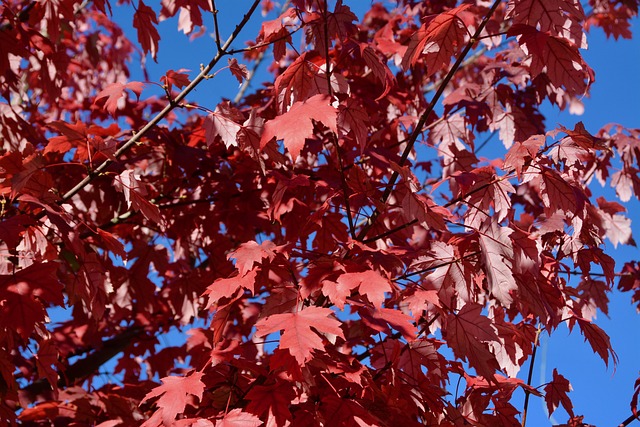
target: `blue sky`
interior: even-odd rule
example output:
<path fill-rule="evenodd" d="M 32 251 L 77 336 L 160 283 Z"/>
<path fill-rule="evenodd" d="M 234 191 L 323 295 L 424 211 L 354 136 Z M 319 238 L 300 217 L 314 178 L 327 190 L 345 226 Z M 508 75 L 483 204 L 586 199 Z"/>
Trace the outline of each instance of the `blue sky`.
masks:
<path fill-rule="evenodd" d="M 562 325 L 551 338 L 544 336 L 538 353 L 533 379 L 534 387 L 550 379 L 554 367 L 572 382 L 574 390 L 571 394 L 577 414 L 585 415 L 585 421 L 598 426 L 617 425 L 630 414 L 629 403 L 635 379 L 640 375 L 640 319 L 630 301 L 630 295 L 614 291 L 611 296 L 610 318 L 599 312 L 597 323 L 609 334 L 620 361 L 615 372 L 611 364 L 607 370 L 601 359 L 594 354 L 577 329 L 572 334 Z M 595 133 L 606 123 L 618 123 L 626 127 L 640 128 L 640 40 L 607 40 L 602 32 L 596 29 L 588 37 L 590 48 L 583 53 L 588 63 L 596 72 L 596 80 L 589 98 L 584 98 L 585 112 L 580 116 L 574 116 L 548 106 L 544 107 L 548 129 L 560 124 L 572 130 L 577 121 L 582 121 L 590 133 Z M 151 79 L 157 82 L 167 69 L 191 69 L 191 77 L 197 75 L 200 63 L 208 63 L 215 53 L 215 45 L 211 37 L 206 35 L 190 43 L 186 37 L 176 32 L 177 18 L 161 23 L 160 28 L 161 39 L 157 65 L 148 57 L 147 64 Z M 238 84 L 228 71 L 223 71 L 213 79 L 203 82 L 189 98 L 213 110 L 222 97 L 233 98 L 238 90 Z M 225 39 L 244 12 L 249 2 L 237 2 L 219 1 L 221 36 Z M 530 403 L 528 426 L 545 426 L 552 425 L 545 413 L 543 400 L 532 396 Z M 621 246 L 616 251 L 608 241 L 606 248 L 614 257 L 620 267 L 625 260 L 640 258 L 639 248 Z M 131 28 L 131 8 L 115 6 L 114 13 L 117 21 L 121 23 L 134 41 L 135 33 Z M 640 203 L 635 199 L 627 204 L 636 240 L 640 240 Z M 244 40 L 255 37 L 261 21 L 259 12 L 232 47 L 241 48 Z M 357 5 L 354 10 L 360 19 L 369 1 L 347 1 L 347 5 Z M 603 189 L 594 180 L 593 191 L 613 200 L 615 195 L 611 189 Z M 561 409 L 553 415 L 557 423 L 566 422 L 567 417 Z M 141 75 L 132 64 L 132 80 L 141 80 Z M 142 96 L 155 92 L 162 97 L 160 89 L 150 86 Z M 640 21 L 636 20 L 631 30 L 635 33 L 640 31 Z M 519 395 L 513 403 L 520 409 L 523 397 Z M 525 377 L 529 365 L 524 365 L 521 376 Z M 254 88 L 261 83 L 258 77 L 253 83 Z M 207 22 L 208 31 L 212 32 L 213 24 Z M 492 154 L 488 150 L 482 153 L 489 158 Z M 171 341 L 180 339 L 172 336 Z"/>

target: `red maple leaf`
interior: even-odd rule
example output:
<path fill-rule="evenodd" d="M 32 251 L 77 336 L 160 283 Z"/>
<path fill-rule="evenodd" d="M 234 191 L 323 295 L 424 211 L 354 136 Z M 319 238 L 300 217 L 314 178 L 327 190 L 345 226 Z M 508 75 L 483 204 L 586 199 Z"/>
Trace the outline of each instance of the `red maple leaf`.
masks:
<path fill-rule="evenodd" d="M 242 83 L 244 79 L 248 78 L 249 73 L 246 66 L 238 63 L 237 59 L 233 58 L 229 58 L 228 63 L 229 69 L 233 76 L 237 79 L 239 83 Z"/>
<path fill-rule="evenodd" d="M 247 410 L 252 413 L 262 416 L 267 415 L 269 419 L 267 425 L 280 426 L 287 425 L 291 418 L 291 413 L 289 409 L 291 401 L 295 398 L 296 394 L 290 382 L 279 381 L 274 384 L 265 386 L 259 385 L 252 387 L 246 397 L 249 402 L 247 406 Z"/>
<path fill-rule="evenodd" d="M 248 272 L 244 275 L 241 275 L 228 278 L 224 278 L 218 279 L 208 286 L 203 295 L 209 297 L 209 301 L 207 307 L 208 308 L 222 298 L 230 298 L 234 296 L 240 288 L 248 289 L 253 294 L 257 272 L 253 270 Z"/>
<path fill-rule="evenodd" d="M 160 79 L 166 87 L 168 92 L 171 92 L 173 85 L 174 85 L 179 89 L 189 85 L 190 83 L 189 75 L 185 72 L 191 71 L 183 68 L 176 71 L 172 70 L 168 70 Z"/>
<path fill-rule="evenodd" d="M 508 35 L 518 35 L 518 40 L 521 46 L 531 58 L 530 70 L 532 79 L 542 73 L 546 73 L 551 83 L 556 87 L 564 87 L 567 93 L 571 95 L 583 95 L 593 80 L 592 70 L 587 66 L 579 52 L 578 48 L 564 38 L 556 37 L 540 31 L 530 25 L 513 25 L 509 31 Z"/>
<path fill-rule="evenodd" d="M 206 385 L 202 381 L 203 373 L 199 372 L 194 372 L 187 376 L 172 376 L 161 378 L 162 385 L 158 386 L 144 396 L 141 402 L 141 404 L 152 398 L 160 396 L 156 403 L 161 413 L 161 418 L 164 425 L 169 426 L 173 424 L 177 415 L 184 412 L 187 403 L 189 403 L 189 394 L 201 399 Z"/>
<path fill-rule="evenodd" d="M 294 8 L 289 8 L 280 16 L 276 19 L 263 22 L 257 41 L 261 44 L 273 44 L 274 59 L 279 62 L 286 53 L 286 44 L 291 42 L 291 36 L 286 27 L 295 17 L 296 13 Z"/>
<path fill-rule="evenodd" d="M 371 70 L 373 75 L 378 81 L 384 85 L 384 90 L 377 96 L 376 101 L 384 98 L 390 91 L 395 84 L 396 80 L 393 74 L 385 62 L 383 62 L 377 52 L 369 45 L 361 42 L 360 47 L 360 53 L 362 58 L 366 64 Z"/>
<path fill-rule="evenodd" d="M 222 419 L 216 421 L 215 427 L 260 427 L 263 423 L 258 417 L 250 413 L 246 412 L 239 408 L 236 408 L 226 413 Z"/>
<path fill-rule="evenodd" d="M 386 333 L 391 333 L 391 328 L 400 332 L 405 339 L 410 342 L 416 339 L 417 330 L 412 317 L 396 309 L 378 308 L 371 308 L 366 306 L 358 310 L 363 322 L 374 330 Z"/>
<path fill-rule="evenodd" d="M 157 17 L 155 12 L 141 0 L 139 0 L 138 7 L 134 15 L 133 26 L 137 29 L 138 39 L 142 47 L 145 54 L 150 52 L 155 62 L 156 60 L 160 36 L 156 27 L 158 23 Z"/>
<path fill-rule="evenodd" d="M 574 213 L 578 207 L 578 200 L 573 186 L 568 183 L 566 179 L 561 176 L 554 170 L 542 166 L 541 171 L 542 179 L 540 183 L 540 190 L 543 203 L 553 211 L 562 211 L 566 213 Z"/>
<path fill-rule="evenodd" d="M 574 417 L 573 409 L 573 405 L 567 394 L 572 390 L 570 382 L 563 376 L 556 371 L 558 370 L 554 368 L 552 381 L 547 384 L 544 388 L 545 392 L 545 400 L 547 404 L 547 409 L 550 415 L 556 410 L 559 404 L 561 404 L 570 416 Z"/>
<path fill-rule="evenodd" d="M 0 306 L 0 330 L 12 330 L 18 333 L 23 339 L 27 340 L 37 324 L 44 321 L 46 314 L 45 307 L 50 304 L 62 306 L 64 302 L 61 286 L 56 276 L 59 265 L 53 261 L 45 263 L 35 263 L 28 267 L 17 271 L 9 275 L 0 275 L 0 298 L 3 302 Z"/>
<path fill-rule="evenodd" d="M 339 276 L 336 282 L 339 286 L 335 289 L 346 293 L 340 297 L 347 297 L 349 292 L 357 287 L 360 294 L 365 295 L 370 302 L 376 307 L 380 308 L 385 298 L 385 292 L 392 292 L 392 287 L 390 281 L 374 270 L 368 270 L 363 272 L 357 272 L 345 273 Z"/>
<path fill-rule="evenodd" d="M 446 334 L 447 341 L 451 347 L 456 356 L 464 360 L 468 360 L 471 366 L 475 368 L 479 375 L 490 381 L 494 378 L 495 372 L 499 367 L 494 355 L 489 352 L 487 343 L 493 341 L 499 341 L 498 337 L 489 319 L 481 314 L 483 306 L 475 303 L 466 303 L 459 312 L 450 314 L 447 319 Z"/>
<path fill-rule="evenodd" d="M 245 242 L 227 256 L 228 260 L 232 258 L 236 260 L 235 264 L 241 276 L 244 276 L 253 269 L 255 264 L 262 264 L 263 260 L 267 259 L 270 261 L 274 259 L 276 255 L 276 245 L 267 239 L 260 244 L 254 241 Z"/>
<path fill-rule="evenodd" d="M 147 190 L 144 183 L 135 174 L 133 170 L 125 170 L 114 180 L 115 188 L 123 193 L 127 202 L 129 208 L 133 207 L 135 210 L 139 211 L 149 220 L 159 224 L 164 224 L 164 221 L 157 206 L 147 200 Z"/>
<path fill-rule="evenodd" d="M 119 106 L 120 99 L 125 99 L 126 94 L 124 89 L 129 89 L 139 97 L 145 85 L 140 82 L 130 82 L 126 84 L 118 83 L 113 83 L 109 85 L 98 94 L 95 99 L 94 104 L 98 104 L 102 99 L 107 98 L 104 102 L 104 107 L 111 115 L 115 116 L 115 113 Z"/>
<path fill-rule="evenodd" d="M 367 145 L 368 129 L 366 124 L 368 121 L 368 116 L 366 112 L 353 98 L 349 98 L 346 102 L 346 104 L 340 104 L 337 120 L 339 128 L 346 133 L 351 131 L 354 138 L 358 143 L 362 153 Z"/>
<path fill-rule="evenodd" d="M 479 236 L 479 241 L 481 249 L 481 256 L 485 265 L 485 269 L 489 290 L 494 297 L 499 300 L 501 304 L 508 308 L 513 301 L 513 297 L 512 292 L 518 288 L 513 273 L 513 252 L 512 241 L 508 238 L 512 231 L 508 228 L 502 227 L 493 220 L 489 218 L 480 231 Z"/>
<path fill-rule="evenodd" d="M 464 4 L 444 13 L 438 14 L 428 25 L 424 25 L 412 36 L 408 47 L 402 61 L 402 66 L 404 70 L 408 70 L 410 65 L 415 65 L 418 60 L 424 56 L 424 60 L 427 67 L 427 76 L 431 76 L 449 64 L 451 58 L 457 50 L 463 45 L 468 32 L 464 23 L 457 15 L 469 7 L 469 4 Z"/>
<path fill-rule="evenodd" d="M 237 122 L 243 119 L 241 113 L 231 106 L 227 100 L 217 106 L 215 111 L 209 114 L 205 119 L 203 125 L 205 130 L 206 142 L 208 146 L 212 145 L 218 136 L 227 148 L 238 145 L 237 139 L 238 133 L 243 127 Z"/>
<path fill-rule="evenodd" d="M 506 154 L 503 166 L 506 169 L 512 168 L 516 171 L 518 178 L 521 178 L 523 169 L 527 163 L 531 163 L 531 161 L 537 157 L 538 150 L 545 142 L 545 135 L 535 135 L 522 142 L 516 141 Z"/>
<path fill-rule="evenodd" d="M 574 0 L 521 0 L 517 1 L 510 1 L 506 17 L 512 18 L 514 24 L 522 24 L 538 28 L 543 32 L 547 32 L 552 35 L 563 37 L 567 39 L 580 48 L 587 48 L 587 43 L 586 36 L 583 29 L 582 22 L 585 18 L 585 15 L 581 3 Z"/>
<path fill-rule="evenodd" d="M 305 143 L 305 139 L 313 136 L 313 125 L 312 120 L 321 122 L 333 131 L 337 133 L 337 110 L 328 103 L 328 97 L 325 95 L 316 95 L 303 102 L 297 102 L 292 105 L 289 111 L 266 123 L 263 132 L 260 143 L 262 149 L 274 138 L 284 140 L 284 144 L 295 162 L 303 148 Z"/>
<path fill-rule="evenodd" d="M 631 401 L 631 409 L 633 413 L 637 418 L 638 416 L 638 403 L 640 395 L 640 377 L 637 378 L 634 384 L 634 392 Z"/>
<path fill-rule="evenodd" d="M 329 334 L 344 337 L 339 321 L 332 317 L 332 309 L 317 307 L 309 307 L 292 313 L 275 314 L 259 320 L 256 324 L 256 337 L 262 337 L 274 332 L 283 331 L 280 341 L 280 347 L 287 350 L 294 356 L 300 365 L 304 366 L 312 357 L 312 351 L 324 349 L 323 341 L 318 334 L 310 328 L 313 328 L 322 334 Z"/>
<path fill-rule="evenodd" d="M 313 52 L 304 52 L 281 74 L 277 78 L 274 83 L 274 87 L 277 98 L 277 109 L 279 114 L 285 113 L 292 103 L 304 101 L 315 95 L 321 94 L 317 80 L 320 74 L 320 66 L 315 63 L 323 59 Z"/>
<path fill-rule="evenodd" d="M 573 320 L 576 320 L 585 339 L 590 345 L 595 353 L 599 355 L 608 367 L 609 358 L 613 359 L 614 367 L 618 362 L 618 355 L 615 353 L 611 344 L 609 336 L 598 326 L 588 320 L 576 317 L 571 319 L 569 325 L 571 329 Z"/>

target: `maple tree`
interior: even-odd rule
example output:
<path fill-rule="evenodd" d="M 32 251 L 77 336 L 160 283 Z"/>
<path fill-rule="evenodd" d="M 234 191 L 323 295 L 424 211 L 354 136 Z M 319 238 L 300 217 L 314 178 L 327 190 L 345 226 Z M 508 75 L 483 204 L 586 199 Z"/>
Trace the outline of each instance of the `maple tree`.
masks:
<path fill-rule="evenodd" d="M 6 0 L 0 6 L 0 192 L 0 425 L 286 426 L 525 425 L 527 406 L 513 400 L 515 390 L 544 401 L 551 414 L 561 405 L 571 417 L 567 425 L 586 425 L 571 401 L 571 381 L 555 369 L 548 384 L 533 384 L 516 376 L 525 363 L 533 364 L 540 334 L 552 334 L 561 324 L 577 330 L 607 366 L 618 358 L 605 331 L 593 322 L 596 311 L 608 312 L 608 295 L 616 285 L 640 305 L 640 260 L 617 265 L 604 244 L 634 244 L 625 203 L 640 195 L 640 130 L 615 126 L 547 129 L 540 107 L 546 101 L 563 110 L 581 104 L 596 76 L 582 56 L 591 27 L 602 28 L 609 38 L 631 38 L 629 21 L 638 14 L 639 0 L 567 0 L 423 1 L 374 2 L 360 19 L 345 0 L 252 1 L 230 36 L 221 33 L 215 1 L 185 0 L 146 4 L 142 1 Z M 196 73 L 183 68 L 131 81 L 130 67 L 136 51 L 161 63 L 159 22 L 176 17 L 178 30 L 193 38 L 213 29 L 216 54 Z M 219 72 L 229 72 L 244 86 L 236 99 L 203 106 L 190 99 L 193 89 L 215 82 Z M 113 17 L 113 8 L 132 9 L 136 40 L 130 40 Z M 495 158 L 481 158 L 480 136 L 497 134 Z M 187 333 L 180 346 L 162 346 L 162 335 L 177 328 Z M 592 179 L 614 188 L 617 200 L 593 196 Z M 623 425 L 636 419 L 640 378 L 629 392 L 632 413 Z M 266 60 L 271 79 L 259 86 L 257 67 Z M 50 319 L 59 307 L 68 309 L 66 319 Z M 100 378 L 109 361 L 115 381 Z M 264 19 L 253 35 L 250 30 L 261 9 Z M 450 386 L 462 379 L 462 388 L 454 394 Z"/>

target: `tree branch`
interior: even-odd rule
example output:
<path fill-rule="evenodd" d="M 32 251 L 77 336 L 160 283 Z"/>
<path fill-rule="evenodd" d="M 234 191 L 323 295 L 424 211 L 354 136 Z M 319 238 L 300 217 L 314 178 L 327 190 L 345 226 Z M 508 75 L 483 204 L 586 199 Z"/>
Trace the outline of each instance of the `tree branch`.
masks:
<path fill-rule="evenodd" d="M 541 332 L 541 327 L 542 326 L 538 325 L 533 345 L 532 356 L 528 372 L 527 381 L 526 385 L 531 386 L 531 384 L 535 359 L 537 349 L 539 340 L 539 336 Z M 522 427 L 526 426 L 527 413 L 530 395 L 531 394 L 528 389 L 524 389 L 525 397 L 522 415 Z"/>
<path fill-rule="evenodd" d="M 449 83 L 463 62 L 465 57 L 470 51 L 493 14 L 501 2 L 501 0 L 496 0 L 474 34 L 458 57 L 456 61 L 443 80 L 424 113 L 420 117 L 409 140 L 398 164 L 401 167 L 405 164 L 428 118 L 434 110 L 438 101 Z M 357 236 L 358 240 L 364 240 L 376 220 L 380 214 L 380 211 L 377 207 Z M 399 171 L 394 171 L 390 179 L 380 200 L 382 204 L 385 204 L 391 195 L 394 186 L 399 177 Z"/>
<path fill-rule="evenodd" d="M 144 332 L 144 328 L 140 326 L 132 326 L 111 339 L 104 341 L 100 347 L 86 357 L 78 360 L 63 371 L 59 372 L 59 380 L 57 386 L 60 388 L 76 384 L 88 378 L 100 369 L 102 365 L 124 350 L 133 340 Z M 51 385 L 47 379 L 42 378 L 22 388 L 22 390 L 33 402 L 40 395 L 50 392 L 52 389 Z"/>
<path fill-rule="evenodd" d="M 161 121 L 203 80 L 207 77 L 209 73 L 226 54 L 226 50 L 237 37 L 247 23 L 259 4 L 261 0 L 254 0 L 254 1 L 248 12 L 244 15 L 242 21 L 237 25 L 232 33 L 224 44 L 207 66 L 203 67 L 198 76 L 167 105 L 142 128 L 137 132 L 114 153 L 113 158 L 117 158 L 121 156 L 125 153 Z M 62 204 L 66 202 L 81 191 L 112 164 L 113 160 L 107 159 L 95 169 L 89 173 L 86 177 L 63 195 L 57 204 Z"/>

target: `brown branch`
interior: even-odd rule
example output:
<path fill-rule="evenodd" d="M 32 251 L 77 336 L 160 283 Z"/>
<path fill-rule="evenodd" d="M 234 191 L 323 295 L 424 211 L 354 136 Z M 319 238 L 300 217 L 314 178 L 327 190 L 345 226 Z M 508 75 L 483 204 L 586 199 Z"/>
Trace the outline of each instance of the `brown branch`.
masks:
<path fill-rule="evenodd" d="M 183 99 L 203 80 L 208 76 L 210 72 L 224 56 L 229 54 L 225 51 L 237 37 L 247 23 L 259 4 L 261 0 L 254 0 L 253 4 L 224 44 L 207 66 L 203 67 L 198 76 L 167 105 L 142 128 L 127 141 L 114 153 L 113 158 L 117 158 L 121 156 L 125 153 L 170 113 L 174 109 L 178 106 Z M 71 189 L 65 193 L 57 204 L 62 204 L 66 202 L 81 191 L 112 164 L 113 160 L 107 159 Z"/>
<path fill-rule="evenodd" d="M 353 218 L 350 205 L 349 196 L 348 186 L 346 180 L 345 174 L 345 170 L 343 164 L 341 153 L 341 149 L 338 142 L 337 136 L 333 132 L 331 138 L 333 142 L 336 149 L 337 157 L 339 165 L 339 170 L 341 179 L 341 183 L 345 206 L 350 235 L 352 239 L 356 240 L 356 235 Z"/>
<path fill-rule="evenodd" d="M 533 371 L 535 360 L 536 353 L 538 345 L 540 333 L 541 333 L 541 327 L 542 326 L 538 325 L 533 345 L 532 356 L 528 372 L 527 381 L 527 386 L 531 386 Z M 524 388 L 525 397 L 522 415 L 522 427 L 526 426 L 527 413 L 530 395 L 530 391 Z"/>
<path fill-rule="evenodd" d="M 412 276 L 419 275 L 436 269 L 442 267 L 476 256 L 480 254 L 480 252 L 472 252 L 460 258 L 453 259 L 453 260 L 431 266 L 430 267 L 413 272 L 409 272 L 395 278 L 392 280 L 395 282 L 406 279 Z"/>
<path fill-rule="evenodd" d="M 102 345 L 86 357 L 78 360 L 64 370 L 59 373 L 59 380 L 57 386 L 61 388 L 79 383 L 85 380 L 97 372 L 102 365 L 123 351 L 133 340 L 144 332 L 144 328 L 140 326 L 132 326 L 109 340 L 102 343 Z M 47 379 L 42 378 L 22 388 L 22 391 L 33 401 L 40 395 L 50 392 L 52 390 L 51 385 Z"/>
<path fill-rule="evenodd" d="M 496 0 L 491 8 L 478 27 L 474 35 L 469 41 L 462 52 L 458 56 L 456 61 L 443 80 L 424 113 L 420 117 L 417 123 L 398 164 L 401 167 L 405 164 L 428 118 L 434 110 L 438 101 L 449 83 L 463 62 L 465 58 L 477 41 L 478 38 L 489 20 L 501 2 L 501 0 Z M 394 186 L 400 175 L 398 171 L 394 171 L 380 200 L 382 204 L 386 204 L 392 192 Z M 357 236 L 358 240 L 363 240 L 380 214 L 380 210 L 377 207 L 370 218 Z"/>
<path fill-rule="evenodd" d="M 211 4 L 211 9 L 213 17 L 214 24 L 215 38 L 215 43 L 217 48 L 218 54 L 225 52 L 221 45 L 220 38 L 219 26 L 218 22 L 218 18 L 217 18 L 219 11 L 216 6 L 215 1 L 216 0 L 210 0 Z"/>
<path fill-rule="evenodd" d="M 238 104 L 243 97 L 250 84 L 265 56 L 265 51 L 261 51 L 257 57 L 254 61 L 253 66 L 247 77 L 246 77 L 236 95 L 233 100 L 234 103 Z M 293 33 L 288 33 L 287 36 L 273 40 L 268 43 L 251 46 L 251 49 L 254 49 L 272 44 L 277 41 L 279 41 L 288 37 L 299 29 L 299 28 L 292 32 Z M 282 15 L 289 6 L 291 0 L 286 0 L 280 9 L 279 15 Z"/>
<path fill-rule="evenodd" d="M 640 417 L 633 414 L 632 413 L 629 417 L 622 422 L 620 423 L 618 427 L 625 427 L 632 423 L 635 420 L 639 420 L 640 422 Z"/>
<path fill-rule="evenodd" d="M 393 228 L 386 231 L 376 236 L 366 239 L 362 240 L 362 243 L 365 244 L 372 243 L 378 240 L 386 237 L 397 232 L 409 227 L 417 223 L 419 221 L 416 219 L 414 219 L 409 222 Z"/>

